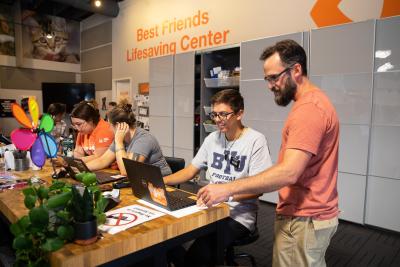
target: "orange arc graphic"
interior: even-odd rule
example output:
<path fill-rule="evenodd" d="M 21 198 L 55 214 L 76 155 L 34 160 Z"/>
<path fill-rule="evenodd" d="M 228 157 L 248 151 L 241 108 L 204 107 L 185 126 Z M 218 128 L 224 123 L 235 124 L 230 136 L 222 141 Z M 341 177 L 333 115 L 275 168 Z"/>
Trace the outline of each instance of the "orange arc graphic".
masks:
<path fill-rule="evenodd" d="M 398 15 L 400 15 L 400 1 L 398 0 L 385 0 L 383 6 L 381 14 L 381 18 L 393 16 Z"/>
<path fill-rule="evenodd" d="M 318 27 L 322 27 L 326 26 L 335 25 L 352 22 L 352 20 L 343 13 L 338 6 L 342 0 L 317 0 L 312 9 L 310 13 L 312 18 Z M 400 0 L 384 0 L 382 9 L 381 14 L 381 18 L 393 16 L 400 15 Z"/>
<path fill-rule="evenodd" d="M 318 27 L 322 27 L 327 26 L 352 22 L 352 20 L 345 15 L 339 8 L 338 5 L 343 0 L 318 0 L 313 7 L 310 13 L 312 18 Z"/>

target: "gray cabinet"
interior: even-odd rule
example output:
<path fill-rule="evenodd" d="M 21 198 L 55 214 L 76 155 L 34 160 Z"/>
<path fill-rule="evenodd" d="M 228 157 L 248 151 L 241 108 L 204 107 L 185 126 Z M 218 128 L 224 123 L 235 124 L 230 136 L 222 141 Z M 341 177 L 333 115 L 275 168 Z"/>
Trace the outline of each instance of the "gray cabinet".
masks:
<path fill-rule="evenodd" d="M 173 109 L 173 114 L 174 120 L 173 125 L 173 155 L 176 157 L 180 157 L 185 159 L 186 165 L 190 164 L 193 157 L 194 139 L 194 77 L 194 64 L 195 56 L 193 52 L 192 52 L 175 55 L 174 68 L 174 80 Z"/>
<path fill-rule="evenodd" d="M 273 163 L 276 163 L 279 151 L 281 140 L 281 131 L 284 122 L 290 110 L 290 106 L 286 107 L 277 106 L 274 101 L 273 93 L 269 91 L 264 80 L 263 63 L 259 58 L 265 48 L 274 44 L 279 41 L 286 39 L 292 39 L 304 46 L 308 54 L 308 33 L 300 33 L 291 34 L 278 36 L 248 41 L 241 43 L 241 54 L 240 56 L 241 68 L 240 90 L 245 102 L 244 124 L 264 134 L 267 140 L 269 149 Z M 259 199 L 277 204 L 278 198 L 277 192 L 263 194 Z"/>
<path fill-rule="evenodd" d="M 190 163 L 193 156 L 193 132 L 194 110 L 194 53 L 186 53 L 173 56 L 167 56 L 150 59 L 149 66 L 150 85 L 149 100 L 149 115 L 150 131 L 157 139 L 163 151 L 164 155 L 169 156 L 181 157 L 185 159 L 186 164 Z"/>
<path fill-rule="evenodd" d="M 150 88 L 149 95 L 149 117 L 150 133 L 155 136 L 159 143 L 165 156 L 173 156 L 173 94 L 174 90 L 173 83 L 174 56 L 163 56 L 165 57 L 154 58 L 150 60 L 149 69 L 149 84 Z"/>

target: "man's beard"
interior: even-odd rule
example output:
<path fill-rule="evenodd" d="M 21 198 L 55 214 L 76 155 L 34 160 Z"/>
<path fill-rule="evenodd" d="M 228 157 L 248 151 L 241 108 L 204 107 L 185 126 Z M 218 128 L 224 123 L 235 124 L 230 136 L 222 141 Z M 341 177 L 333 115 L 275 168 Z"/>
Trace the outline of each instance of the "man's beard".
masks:
<path fill-rule="evenodd" d="M 283 106 L 287 106 L 294 98 L 297 90 L 297 86 L 290 76 L 289 76 L 282 90 L 277 89 L 275 86 L 272 89 L 273 92 L 275 96 L 275 101 L 277 105 Z"/>

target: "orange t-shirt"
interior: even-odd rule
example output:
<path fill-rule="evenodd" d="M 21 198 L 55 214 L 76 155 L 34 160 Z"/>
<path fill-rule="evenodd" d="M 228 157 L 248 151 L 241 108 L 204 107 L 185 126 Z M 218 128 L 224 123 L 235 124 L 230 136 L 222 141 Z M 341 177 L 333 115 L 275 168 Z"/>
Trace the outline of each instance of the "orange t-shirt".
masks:
<path fill-rule="evenodd" d="M 96 148 L 105 147 L 109 147 L 113 141 L 114 137 L 114 134 L 110 124 L 102 119 L 100 119 L 97 125 L 91 134 L 84 134 L 78 133 L 77 138 L 77 145 L 80 145 L 83 149 L 86 155 L 93 155 Z"/>
<path fill-rule="evenodd" d="M 338 171 L 339 124 L 339 121 L 334 107 L 326 95 L 319 89 L 304 93 L 294 104 L 285 123 L 282 133 L 282 142 L 278 162 L 282 161 L 285 149 L 297 149 L 309 152 L 313 155 L 303 173 L 298 179 L 295 184 L 281 188 L 279 191 L 279 201 L 276 209 L 278 214 L 285 215 L 307 217 L 311 217 L 318 220 L 326 220 L 337 216 L 339 212 L 338 207 L 337 179 Z"/>

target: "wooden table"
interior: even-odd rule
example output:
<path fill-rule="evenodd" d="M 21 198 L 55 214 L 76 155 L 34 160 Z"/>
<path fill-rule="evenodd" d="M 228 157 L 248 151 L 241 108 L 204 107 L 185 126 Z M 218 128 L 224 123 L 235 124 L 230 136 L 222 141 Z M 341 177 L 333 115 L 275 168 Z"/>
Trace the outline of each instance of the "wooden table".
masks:
<path fill-rule="evenodd" d="M 217 236 L 216 240 L 209 246 L 214 246 L 217 252 L 217 259 L 219 264 L 223 264 L 223 248 L 221 242 L 219 242 L 222 238 L 222 231 L 218 231 L 224 226 L 224 219 L 229 216 L 229 207 L 225 204 L 220 204 L 219 206 L 197 212 L 188 216 L 178 218 L 168 215 L 163 216 L 136 226 L 114 235 L 103 233 L 104 238 L 89 246 L 80 246 L 73 243 L 69 243 L 59 250 L 51 254 L 50 262 L 52 266 L 69 266 L 73 267 L 88 266 L 95 266 L 104 264 L 110 266 L 122 266 L 136 262 L 149 257 L 154 257 L 153 266 L 165 266 L 166 262 L 166 251 L 171 248 L 190 240 L 209 233 L 216 232 Z M 0 194 L 0 211 L 7 220 L 12 223 L 16 221 L 21 217 L 27 214 L 28 210 L 24 206 L 23 201 L 24 197 L 21 190 L 6 190 Z M 35 171 L 13 172 L 14 175 L 21 178 L 29 178 L 33 175 L 38 176 L 49 184 L 51 184 L 51 179 L 52 168 L 46 166 L 40 171 Z M 131 189 L 125 188 L 121 190 L 121 203 L 115 208 L 136 204 L 137 198 L 133 196 Z"/>

